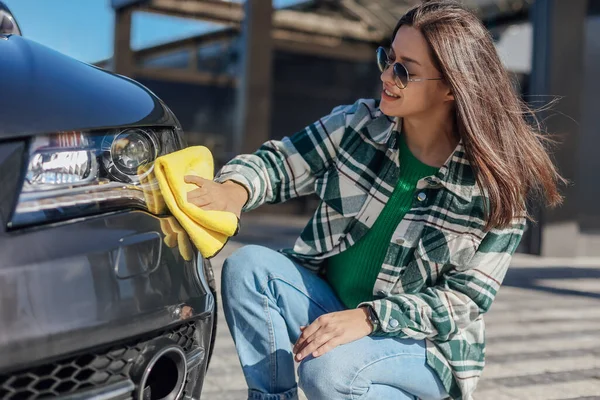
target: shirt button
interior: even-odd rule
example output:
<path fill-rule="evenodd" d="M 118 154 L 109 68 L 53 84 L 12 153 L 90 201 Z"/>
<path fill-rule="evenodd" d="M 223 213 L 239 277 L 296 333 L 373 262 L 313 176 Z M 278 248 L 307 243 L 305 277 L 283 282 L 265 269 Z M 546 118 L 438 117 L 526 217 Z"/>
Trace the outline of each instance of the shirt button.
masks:
<path fill-rule="evenodd" d="M 380 290 L 376 293 L 380 296 L 384 296 L 386 295 L 385 291 L 381 290 Z"/>
<path fill-rule="evenodd" d="M 395 319 L 391 319 L 389 322 L 390 327 L 392 328 L 396 328 L 399 324 L 399 322 Z"/>
<path fill-rule="evenodd" d="M 395 240 L 396 244 L 401 245 L 405 243 L 405 239 L 403 238 L 398 238 Z"/>
<path fill-rule="evenodd" d="M 425 193 L 426 192 L 419 192 L 417 196 L 417 200 L 421 202 L 425 201 L 427 197 Z"/>

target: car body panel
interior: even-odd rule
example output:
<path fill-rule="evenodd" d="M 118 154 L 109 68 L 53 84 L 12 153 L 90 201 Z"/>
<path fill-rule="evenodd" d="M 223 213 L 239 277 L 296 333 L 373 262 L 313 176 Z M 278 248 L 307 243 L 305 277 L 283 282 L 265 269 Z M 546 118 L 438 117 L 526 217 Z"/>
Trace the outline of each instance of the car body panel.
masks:
<path fill-rule="evenodd" d="M 0 241 L 0 291 L 2 298 L 0 305 L 0 355 L 0 371 L 19 367 L 38 362 L 40 357 L 50 359 L 166 327 L 182 321 L 182 317 L 190 319 L 211 319 L 214 312 L 215 304 L 203 270 L 202 259 L 197 256 L 190 261 L 183 260 L 178 248 L 167 248 L 161 228 L 161 219 L 141 211 L 131 211 L 59 224 L 41 229 L 14 232 L 4 236 Z M 183 315 L 180 310 L 186 306 L 190 307 Z"/>

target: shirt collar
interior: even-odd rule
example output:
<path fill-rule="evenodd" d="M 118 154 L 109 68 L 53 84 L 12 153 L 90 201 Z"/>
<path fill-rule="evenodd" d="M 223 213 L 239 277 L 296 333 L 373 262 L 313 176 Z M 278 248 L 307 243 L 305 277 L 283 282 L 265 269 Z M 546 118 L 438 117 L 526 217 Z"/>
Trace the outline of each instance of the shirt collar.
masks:
<path fill-rule="evenodd" d="M 470 203 L 476 184 L 475 174 L 471 164 L 467 157 L 462 140 L 460 140 L 453 152 L 439 170 L 430 183 L 443 185 L 446 189 Z M 399 134 L 400 118 L 391 118 L 385 115 L 378 110 L 379 114 L 368 124 L 369 135 L 372 140 L 377 143 L 398 150 L 398 144 L 396 138 L 393 133 Z"/>
<path fill-rule="evenodd" d="M 458 144 L 453 152 L 439 170 L 435 177 L 439 179 L 441 184 L 456 195 L 469 202 L 471 201 L 474 190 L 476 186 L 476 178 L 471 163 L 468 161 L 462 140 Z"/>
<path fill-rule="evenodd" d="M 368 131 L 368 135 L 372 141 L 380 145 L 387 145 L 389 141 L 392 137 L 392 132 L 396 131 L 399 124 L 399 119 L 389 117 L 383 114 L 378 108 L 374 116 L 373 114 L 373 119 L 368 123 L 366 127 Z"/>

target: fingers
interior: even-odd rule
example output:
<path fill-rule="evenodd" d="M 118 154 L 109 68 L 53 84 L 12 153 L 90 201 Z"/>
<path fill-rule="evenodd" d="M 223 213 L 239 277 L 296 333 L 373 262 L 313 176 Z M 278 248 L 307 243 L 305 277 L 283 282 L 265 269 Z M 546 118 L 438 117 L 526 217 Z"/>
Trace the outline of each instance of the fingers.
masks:
<path fill-rule="evenodd" d="M 300 335 L 295 343 L 293 347 L 293 352 L 294 354 L 298 351 L 297 350 L 299 347 L 302 337 L 302 333 L 306 330 L 307 326 L 300 326 Z"/>
<path fill-rule="evenodd" d="M 203 207 L 204 208 L 213 202 L 213 198 L 208 193 L 207 189 L 202 187 L 197 188 L 199 189 L 195 189 L 187 193 L 187 201 L 199 207 Z"/>
<path fill-rule="evenodd" d="M 337 338 L 333 338 L 316 350 L 312 352 L 312 356 L 316 358 L 332 350 L 341 344 L 341 343 Z"/>
<path fill-rule="evenodd" d="M 297 361 L 301 361 L 305 357 L 311 354 L 316 358 L 317 351 L 333 339 L 334 336 L 333 333 L 327 333 L 321 328 L 317 333 L 313 335 L 312 339 L 296 356 Z"/>
<path fill-rule="evenodd" d="M 294 354 L 302 350 L 306 344 L 306 340 L 312 336 L 319 328 L 320 324 L 319 317 L 314 321 L 308 326 L 302 329 L 301 328 L 302 332 L 295 344 L 293 348 Z"/>
<path fill-rule="evenodd" d="M 332 318 L 331 314 L 326 314 L 319 317 L 308 326 L 300 330 L 303 331 L 302 332 L 294 347 L 294 352 L 298 361 L 302 360 L 307 355 L 311 353 L 305 349 L 312 343 L 330 332 L 327 328 Z M 319 342 L 319 346 L 324 343 Z M 318 346 L 314 348 L 315 350 Z"/>
<path fill-rule="evenodd" d="M 321 327 L 322 323 L 325 319 L 324 316 L 320 316 L 314 321 L 309 325 L 305 327 L 300 337 L 305 339 L 308 338 L 318 331 Z"/>
<path fill-rule="evenodd" d="M 205 192 L 198 192 L 202 194 L 193 193 L 200 190 L 206 190 L 201 188 L 188 193 L 187 200 L 190 203 L 196 206 L 201 208 L 206 211 L 212 210 L 216 210 L 221 211 L 222 209 L 219 205 L 214 202 L 214 198 L 210 195 Z"/>
<path fill-rule="evenodd" d="M 194 184 L 199 187 L 187 193 L 187 202 L 201 208 L 206 211 L 214 210 L 219 211 L 223 211 L 228 210 L 228 205 L 231 203 L 227 192 L 223 190 L 222 185 L 198 176 L 190 175 L 186 175 L 184 178 L 185 182 Z M 239 215 L 240 211 L 235 209 L 233 212 Z"/>
<path fill-rule="evenodd" d="M 313 322 L 308 327 L 300 327 L 301 334 L 293 348 L 296 361 L 301 361 L 309 355 L 316 357 L 321 356 L 338 346 L 358 340 L 370 334 L 372 329 L 365 323 L 365 312 L 361 309 L 349 309 L 351 310 L 340 311 L 322 315 Z"/>
<path fill-rule="evenodd" d="M 184 180 L 186 183 L 190 183 L 198 185 L 200 187 L 201 187 L 208 182 L 213 182 L 206 179 L 202 178 L 198 176 L 190 175 L 186 175 L 185 177 L 184 175 Z"/>

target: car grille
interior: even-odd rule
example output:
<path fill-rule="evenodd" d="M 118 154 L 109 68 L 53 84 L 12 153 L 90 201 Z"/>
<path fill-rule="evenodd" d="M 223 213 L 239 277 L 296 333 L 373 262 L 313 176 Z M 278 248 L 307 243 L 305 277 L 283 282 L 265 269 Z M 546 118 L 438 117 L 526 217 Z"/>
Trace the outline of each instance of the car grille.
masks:
<path fill-rule="evenodd" d="M 137 338 L 127 342 L 113 345 L 99 350 L 82 354 L 8 374 L 0 375 L 0 400 L 27 400 L 61 396 L 87 389 L 102 387 L 129 379 L 129 369 L 139 354 L 149 341 L 162 337 L 170 338 L 181 346 L 187 354 L 198 346 L 200 342 L 195 322 L 188 322 L 171 329 Z"/>

